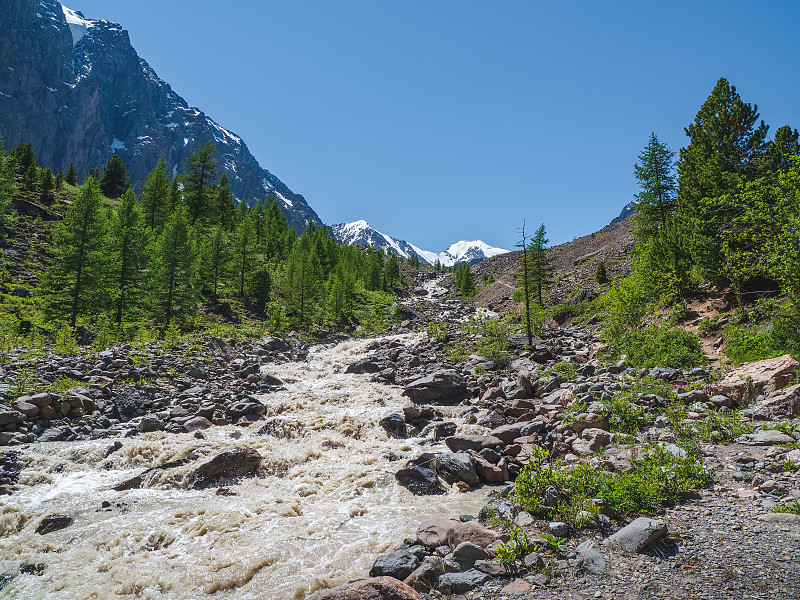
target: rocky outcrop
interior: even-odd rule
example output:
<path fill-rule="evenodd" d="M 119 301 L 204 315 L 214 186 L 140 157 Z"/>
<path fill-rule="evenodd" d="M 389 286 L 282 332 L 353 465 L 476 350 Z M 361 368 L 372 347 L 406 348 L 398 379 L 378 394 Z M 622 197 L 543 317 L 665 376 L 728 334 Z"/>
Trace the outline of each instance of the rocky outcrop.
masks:
<path fill-rule="evenodd" d="M 768 393 L 786 386 L 793 378 L 797 372 L 800 365 L 797 360 L 790 355 L 787 354 L 779 357 L 745 364 L 731 371 L 711 389 L 712 395 L 724 395 L 740 406 L 745 406 L 754 401 L 759 395 Z"/>
<path fill-rule="evenodd" d="M 219 170 L 228 173 L 234 195 L 252 202 L 273 195 L 292 226 L 301 231 L 309 219 L 321 222 L 301 195 L 295 194 L 274 175 L 260 166 L 241 138 L 223 127 L 175 93 L 133 49 L 127 32 L 120 25 L 102 20 L 85 19 L 82 14 L 65 8 L 54 0 L 13 0 L 10 6 L 4 5 L 0 28 L 0 133 L 7 147 L 26 142 L 32 143 L 40 163 L 55 170 L 65 170 L 72 161 L 80 175 L 92 168 L 101 168 L 113 153 L 121 155 L 135 186 L 140 186 L 163 154 L 170 173 L 181 173 L 191 153 L 209 141 L 216 146 Z"/>

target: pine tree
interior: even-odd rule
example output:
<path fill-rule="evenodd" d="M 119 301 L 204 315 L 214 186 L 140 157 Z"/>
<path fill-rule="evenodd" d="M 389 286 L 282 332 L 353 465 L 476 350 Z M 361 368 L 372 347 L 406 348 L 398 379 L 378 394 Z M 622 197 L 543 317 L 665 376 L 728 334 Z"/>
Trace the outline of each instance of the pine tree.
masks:
<path fill-rule="evenodd" d="M 639 156 L 639 161 L 634 166 L 634 172 L 640 187 L 640 192 L 634 196 L 637 203 L 636 212 L 637 232 L 641 240 L 654 234 L 657 229 L 665 225 L 669 216 L 674 211 L 677 186 L 675 172 L 674 157 L 675 153 L 665 144 L 660 141 L 655 133 L 651 133 L 648 144 Z"/>
<path fill-rule="evenodd" d="M 59 170 L 56 176 L 55 181 L 55 190 L 60 192 L 63 188 L 63 184 L 64 178 L 63 174 L 61 170 Z"/>
<path fill-rule="evenodd" d="M 13 177 L 9 167 L 10 160 L 6 157 L 2 143 L 2 139 L 0 139 L 0 241 L 6 240 L 7 235 L 7 231 L 13 227 L 15 220 L 15 213 L 11 198 L 11 192 Z"/>
<path fill-rule="evenodd" d="M 102 205 L 102 196 L 97 181 L 90 177 L 81 187 L 73 203 L 55 232 L 53 250 L 55 256 L 45 275 L 43 284 L 48 312 L 52 316 L 68 316 L 70 325 L 74 330 L 78 316 L 96 311 L 104 294 L 104 279 L 107 269 L 107 256 L 105 250 L 105 238 L 106 226 Z"/>
<path fill-rule="evenodd" d="M 294 314 L 299 328 L 306 329 L 311 326 L 317 313 L 321 308 L 322 274 L 319 258 L 310 243 L 310 236 L 307 230 L 292 248 L 285 269 L 284 293 L 288 306 Z"/>
<path fill-rule="evenodd" d="M 32 166 L 37 166 L 36 163 L 35 153 L 31 143 L 24 143 L 13 148 L 9 154 L 9 156 L 16 165 L 24 170 L 28 170 Z"/>
<path fill-rule="evenodd" d="M 33 191 L 38 183 L 40 174 L 38 169 L 35 163 L 31 163 L 24 172 L 23 177 L 23 184 L 24 188 L 28 191 Z"/>
<path fill-rule="evenodd" d="M 608 278 L 606 268 L 603 260 L 598 262 L 597 267 L 595 279 L 598 284 L 602 285 L 608 282 Z"/>
<path fill-rule="evenodd" d="M 210 292 L 214 298 L 218 297 L 220 283 L 226 280 L 230 266 L 230 241 L 227 232 L 220 224 L 212 228 L 205 237 L 201 248 L 201 276 L 206 290 Z"/>
<path fill-rule="evenodd" d="M 397 257 L 393 254 L 388 257 L 385 265 L 384 272 L 385 287 L 387 291 L 394 292 L 402 287 L 402 278 Z"/>
<path fill-rule="evenodd" d="M 154 293 L 156 304 L 160 309 L 164 327 L 168 327 L 177 311 L 193 314 L 195 309 L 196 293 L 195 283 L 196 273 L 196 244 L 185 208 L 179 205 L 167 220 L 155 247 L 153 256 L 151 289 Z"/>
<path fill-rule="evenodd" d="M 230 231 L 234 227 L 236 206 L 235 199 L 230 189 L 230 183 L 227 173 L 223 172 L 220 176 L 216 191 L 216 216 L 219 223 L 226 229 Z"/>
<path fill-rule="evenodd" d="M 697 114 L 693 123 L 686 128 L 686 134 L 690 139 L 688 146 L 680 150 L 677 208 L 680 228 L 690 241 L 689 246 L 693 261 L 704 277 L 715 283 L 725 283 L 722 274 L 723 255 L 719 234 L 732 217 L 731 211 L 717 205 L 716 198 L 734 193 L 739 185 L 757 175 L 764 151 L 768 127 L 762 122 L 758 125 L 759 114 L 756 106 L 743 102 L 733 86 L 722 77 Z"/>
<path fill-rule="evenodd" d="M 42 167 L 40 173 L 40 200 L 46 203 L 49 203 L 53 201 L 53 192 L 55 185 L 55 183 L 52 172 L 49 168 Z"/>
<path fill-rule="evenodd" d="M 248 271 L 252 266 L 253 257 L 256 247 L 255 214 L 251 208 L 247 213 L 243 219 L 238 225 L 234 233 L 234 237 L 233 248 L 238 292 L 241 297 L 245 297 L 245 281 Z"/>
<path fill-rule="evenodd" d="M 104 167 L 102 176 L 100 180 L 100 188 L 102 192 L 106 197 L 114 199 L 119 198 L 131 185 L 129 176 L 120 156 L 115 154 L 108 159 Z"/>
<path fill-rule="evenodd" d="M 155 168 L 148 176 L 142 189 L 141 198 L 142 209 L 146 226 L 152 230 L 159 232 L 171 211 L 171 188 L 163 156 L 159 158 Z"/>
<path fill-rule="evenodd" d="M 65 179 L 66 183 L 72 186 L 78 186 L 78 179 L 76 169 L 74 163 L 70 163 L 69 167 L 68 167 Z"/>
<path fill-rule="evenodd" d="M 554 275 L 554 270 L 547 255 L 547 245 L 549 241 L 546 237 L 546 231 L 543 223 L 536 231 L 530 241 L 528 250 L 528 254 L 530 261 L 530 272 L 531 282 L 535 291 L 538 305 L 543 307 L 543 292 L 546 287 L 552 284 Z"/>
<path fill-rule="evenodd" d="M 280 209 L 275 198 L 270 197 L 266 207 L 265 220 L 265 236 L 266 238 L 264 252 L 268 260 L 274 262 L 282 262 L 286 260 L 291 245 L 288 241 L 287 233 L 289 229 L 286 217 Z"/>
<path fill-rule="evenodd" d="M 467 263 L 458 263 L 453 270 L 455 285 L 463 297 L 472 297 L 477 291 L 475 283 L 474 276 L 470 267 Z"/>
<path fill-rule="evenodd" d="M 194 224 L 199 219 L 205 219 L 212 208 L 212 187 L 216 179 L 216 172 L 217 164 L 213 158 L 216 150 L 209 141 L 203 147 L 191 154 L 186 164 L 185 186 L 184 192 L 189 212 L 190 223 Z"/>
<path fill-rule="evenodd" d="M 124 317 L 132 307 L 142 303 L 144 270 L 148 260 L 147 252 L 148 238 L 141 211 L 134 192 L 130 188 L 123 194 L 121 203 L 112 217 L 109 229 L 109 243 L 111 254 L 111 262 L 109 269 L 113 300 L 115 305 L 116 323 L 120 325 Z"/>
<path fill-rule="evenodd" d="M 170 191 L 170 214 L 174 213 L 178 208 L 185 205 L 183 191 L 184 187 L 183 176 L 175 176 L 172 180 Z"/>
<path fill-rule="evenodd" d="M 95 180 L 98 181 L 100 180 L 100 172 L 99 168 L 93 167 L 94 168 L 90 168 L 86 177 L 84 180 L 84 182 L 90 178 Z"/>

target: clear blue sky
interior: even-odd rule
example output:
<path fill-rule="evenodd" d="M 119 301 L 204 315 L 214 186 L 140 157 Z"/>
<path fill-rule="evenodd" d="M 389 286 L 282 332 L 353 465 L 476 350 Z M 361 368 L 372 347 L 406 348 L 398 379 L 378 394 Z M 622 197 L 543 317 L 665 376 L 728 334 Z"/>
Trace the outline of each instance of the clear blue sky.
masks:
<path fill-rule="evenodd" d="M 747 102 L 756 103 L 772 134 L 783 123 L 800 128 L 800 52 L 797 45 L 800 5 L 796 0 L 627 2 L 589 0 L 568 2 L 441 0 L 319 0 L 210 2 L 205 0 L 67 0 L 66 5 L 91 17 L 122 23 L 139 53 L 188 102 L 243 138 L 259 162 L 305 198 L 327 224 L 364 218 L 377 229 L 437 252 L 456 240 L 479 238 L 495 246 L 512 248 L 523 218 L 531 229 L 543 221 L 553 244 L 595 231 L 609 222 L 637 191 L 631 168 L 653 130 L 676 151 L 687 142 L 683 131 L 721 76 L 728 78 Z"/>

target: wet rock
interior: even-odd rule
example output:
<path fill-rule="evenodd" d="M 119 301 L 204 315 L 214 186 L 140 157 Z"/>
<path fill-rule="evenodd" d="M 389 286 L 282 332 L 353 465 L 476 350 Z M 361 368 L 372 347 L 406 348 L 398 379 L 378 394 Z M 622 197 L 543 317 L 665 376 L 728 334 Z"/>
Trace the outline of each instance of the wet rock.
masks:
<path fill-rule="evenodd" d="M 436 422 L 433 427 L 433 434 L 434 440 L 442 440 L 455 435 L 457 430 L 457 425 L 452 422 Z"/>
<path fill-rule="evenodd" d="M 450 454 L 438 454 L 433 463 L 435 472 L 449 484 L 453 484 L 457 482 L 462 481 L 471 487 L 478 484 L 479 480 L 474 461 L 471 455 L 461 452 L 457 452 Z"/>
<path fill-rule="evenodd" d="M 137 426 L 137 432 L 142 433 L 161 431 L 165 429 L 165 423 L 159 417 L 152 415 L 149 415 L 142 417 Z"/>
<path fill-rule="evenodd" d="M 45 516 L 36 528 L 36 533 L 43 535 L 63 529 L 69 526 L 72 522 L 72 517 L 68 515 L 56 514 Z"/>
<path fill-rule="evenodd" d="M 254 475 L 258 468 L 262 458 L 258 451 L 251 448 L 244 447 L 220 453 L 216 456 L 196 469 L 190 478 L 190 487 L 197 489 L 206 488 L 216 485 L 220 480 L 237 479 Z"/>
<path fill-rule="evenodd" d="M 409 436 L 404 418 L 398 414 L 392 414 L 380 420 L 379 423 L 390 438 L 405 439 Z"/>
<path fill-rule="evenodd" d="M 306 600 L 420 600 L 420 596 L 412 588 L 392 577 L 382 576 L 348 583 L 332 589 L 319 591 L 309 596 Z"/>
<path fill-rule="evenodd" d="M 475 569 L 471 569 L 465 572 L 442 574 L 439 578 L 438 587 L 439 591 L 444 594 L 462 594 L 475 588 L 485 583 L 490 579 L 489 575 Z"/>
<path fill-rule="evenodd" d="M 621 547 L 624 550 L 630 552 L 638 552 L 667 533 L 667 526 L 665 522 L 661 520 L 639 517 L 619 531 L 606 539 L 605 543 Z"/>
<path fill-rule="evenodd" d="M 209 428 L 213 425 L 207 418 L 200 416 L 195 416 L 187 421 L 183 424 L 183 428 L 188 432 L 192 432 Z"/>
<path fill-rule="evenodd" d="M 44 431 L 37 439 L 38 442 L 52 442 L 61 441 L 65 439 L 69 436 L 69 432 L 67 428 L 63 427 L 53 427 Z"/>
<path fill-rule="evenodd" d="M 429 548 L 437 548 L 447 545 L 450 534 L 454 526 L 460 522 L 452 519 L 440 517 L 438 518 L 430 519 L 423 522 L 419 525 L 417 532 L 417 542 L 420 544 Z"/>
<path fill-rule="evenodd" d="M 402 581 L 408 577 L 420 564 L 420 560 L 413 554 L 405 549 L 400 549 L 378 558 L 373 565 L 369 573 L 370 577 L 390 576 Z"/>
<path fill-rule="evenodd" d="M 434 471 L 428 468 L 417 466 L 412 466 L 399 470 L 395 475 L 396 480 L 415 495 L 440 495 L 446 493 L 447 489 L 440 480 Z"/>
<path fill-rule="evenodd" d="M 27 435 L 20 432 L 4 431 L 0 433 L 0 446 L 13 446 L 25 444 L 29 441 Z"/>
<path fill-rule="evenodd" d="M 466 381 L 462 375 L 453 369 L 442 369 L 415 380 L 405 386 L 403 394 L 411 399 L 411 401 L 418 404 L 431 402 L 447 404 L 452 404 L 468 398 L 470 394 Z"/>
<path fill-rule="evenodd" d="M 254 398 L 249 397 L 234 402 L 228 405 L 225 410 L 225 415 L 231 422 L 235 422 L 244 417 L 251 421 L 259 420 L 266 410 L 264 404 Z"/>
<path fill-rule="evenodd" d="M 368 357 L 359 360 L 352 363 L 346 368 L 345 373 L 354 374 L 372 374 L 377 373 L 382 370 L 382 366 L 378 363 L 374 357 Z"/>
<path fill-rule="evenodd" d="M 294 439 L 302 435 L 305 430 L 305 426 L 301 422 L 291 419 L 280 417 L 274 417 L 267 420 L 263 426 L 256 432 L 260 435 L 269 435 L 281 439 Z"/>
<path fill-rule="evenodd" d="M 148 396 L 143 392 L 134 388 L 130 388 L 120 392 L 112 399 L 114 417 L 125 423 L 134 418 L 146 415 L 149 409 L 152 404 Z"/>

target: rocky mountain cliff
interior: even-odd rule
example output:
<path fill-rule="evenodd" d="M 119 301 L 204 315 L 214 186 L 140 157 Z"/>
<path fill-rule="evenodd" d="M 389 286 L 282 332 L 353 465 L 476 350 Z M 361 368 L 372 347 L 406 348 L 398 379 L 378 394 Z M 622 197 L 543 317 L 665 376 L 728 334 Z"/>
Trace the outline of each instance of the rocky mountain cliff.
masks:
<path fill-rule="evenodd" d="M 6 0 L 0 26 L 0 133 L 7 148 L 27 141 L 32 143 L 40 163 L 57 170 L 64 170 L 73 161 L 80 175 L 95 167 L 101 168 L 112 153 L 121 155 L 135 185 L 140 185 L 162 154 L 173 174 L 182 172 L 187 156 L 208 141 L 218 148 L 219 170 L 228 173 L 234 195 L 252 203 L 271 194 L 277 199 L 292 226 L 301 231 L 309 219 L 322 222 L 302 196 L 294 193 L 278 178 L 260 166 L 240 137 L 221 126 L 174 92 L 135 51 L 125 30 L 119 25 L 103 20 L 90 20 L 52 0 Z"/>
<path fill-rule="evenodd" d="M 379 250 L 388 251 L 400 257 L 407 258 L 416 255 L 423 262 L 432 265 L 438 262 L 445 266 L 452 266 L 458 263 L 476 264 L 486 258 L 508 252 L 507 250 L 493 247 L 479 240 L 473 241 L 460 241 L 453 244 L 446 250 L 439 253 L 423 250 L 406 241 L 392 237 L 373 228 L 364 220 L 329 226 L 333 236 L 339 243 L 351 245 L 369 246 Z"/>

